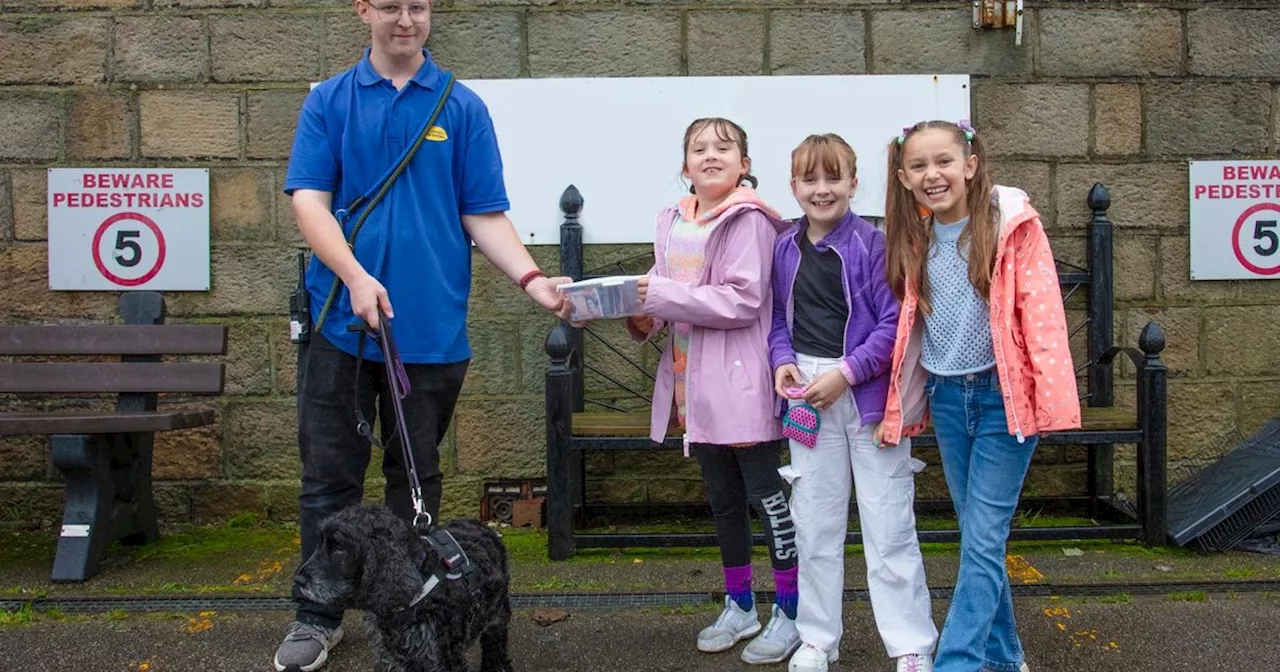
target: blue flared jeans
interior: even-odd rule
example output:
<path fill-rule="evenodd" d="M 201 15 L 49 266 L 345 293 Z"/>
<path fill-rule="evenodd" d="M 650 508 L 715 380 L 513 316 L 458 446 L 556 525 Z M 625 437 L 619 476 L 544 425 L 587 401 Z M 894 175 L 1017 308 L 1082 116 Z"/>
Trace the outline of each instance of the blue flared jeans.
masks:
<path fill-rule="evenodd" d="M 930 376 L 926 386 L 945 476 L 960 527 L 960 561 L 956 584 L 939 641 L 935 661 L 935 672 L 1018 672 L 1024 657 L 1013 614 L 1010 584 L 1005 565 L 1006 545 L 1018 500 L 1038 437 L 1030 436 L 1021 441 L 1009 433 L 1002 390 L 994 368 L 980 373 L 957 376 Z"/>

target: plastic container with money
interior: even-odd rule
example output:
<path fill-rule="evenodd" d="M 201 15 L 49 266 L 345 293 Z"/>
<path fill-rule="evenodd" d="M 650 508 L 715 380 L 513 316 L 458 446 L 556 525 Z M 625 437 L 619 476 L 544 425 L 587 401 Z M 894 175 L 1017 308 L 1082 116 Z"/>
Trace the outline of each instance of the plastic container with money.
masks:
<path fill-rule="evenodd" d="M 639 296 L 638 281 L 642 276 L 607 276 L 560 285 L 556 288 L 566 295 L 572 307 L 570 320 L 579 322 L 589 320 L 622 318 L 629 316 L 642 314 L 643 304 Z"/>

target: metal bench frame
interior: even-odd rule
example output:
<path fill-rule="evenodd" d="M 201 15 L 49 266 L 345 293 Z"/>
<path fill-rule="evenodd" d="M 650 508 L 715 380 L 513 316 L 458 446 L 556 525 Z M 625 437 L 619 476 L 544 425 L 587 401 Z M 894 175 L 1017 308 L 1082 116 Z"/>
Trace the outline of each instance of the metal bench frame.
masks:
<path fill-rule="evenodd" d="M 65 394 L 117 394 L 115 411 L 75 410 L 71 411 L 29 410 L 0 413 L 0 436 L 49 435 L 53 463 L 64 475 L 66 499 L 51 579 L 55 582 L 83 582 L 97 574 L 109 543 L 117 539 L 129 544 L 145 544 L 160 538 L 152 487 L 152 455 L 156 432 L 191 428 L 215 423 L 215 410 L 157 410 L 158 393 L 213 395 L 222 393 L 225 381 L 224 363 L 216 362 L 162 362 L 163 355 L 224 355 L 228 328 L 220 325 L 165 325 L 166 309 L 162 294 L 154 292 L 124 292 L 118 301 L 124 325 L 76 324 L 0 326 L 0 355 L 14 359 L 35 356 L 42 362 L 0 362 L 0 392 L 21 395 L 39 394 L 54 400 Z M 59 356 L 119 357 L 119 361 L 96 363 L 42 361 Z"/>
<path fill-rule="evenodd" d="M 1114 347 L 1113 226 L 1107 215 L 1111 194 L 1098 182 L 1089 192 L 1087 202 L 1093 214 L 1088 226 L 1088 268 L 1083 268 L 1059 261 L 1059 277 L 1066 302 L 1084 286 L 1088 315 L 1070 334 L 1086 328 L 1087 360 L 1076 371 L 1087 371 L 1087 391 L 1083 396 L 1085 416 L 1107 414 L 1113 406 L 1114 359 L 1122 354 L 1131 358 L 1137 372 L 1137 407 L 1131 421 L 1117 427 L 1042 434 L 1040 445 L 1087 445 L 1087 493 L 1082 497 L 1023 499 L 1023 503 L 1085 503 L 1090 518 L 1112 520 L 1092 526 L 1014 527 L 1011 540 L 1086 539 L 1138 539 L 1150 546 L 1166 545 L 1166 443 L 1167 369 L 1160 356 L 1165 346 L 1165 334 L 1159 323 L 1147 322 L 1136 349 Z M 587 404 L 621 410 L 615 405 L 585 397 L 584 372 L 589 369 L 642 400 L 647 398 L 583 360 L 586 333 L 635 367 L 644 370 L 588 327 L 579 329 L 563 321 L 553 328 L 545 344 L 551 362 L 545 379 L 547 468 L 546 513 L 549 557 L 555 561 L 571 557 L 577 548 L 715 546 L 714 533 L 629 534 L 576 532 L 590 508 L 593 512 L 604 507 L 586 502 L 585 454 L 597 451 L 680 450 L 680 439 L 674 435 L 657 445 L 646 436 L 609 435 L 607 428 L 589 435 L 574 434 L 574 415 L 583 413 Z M 582 225 L 578 222 L 584 199 L 575 187 L 569 186 L 561 197 L 560 263 L 562 273 L 577 280 L 609 274 L 583 271 Z M 1113 497 L 1113 444 L 1135 444 L 1137 460 L 1136 511 L 1130 510 Z M 959 541 L 959 529 L 918 531 L 920 541 Z M 611 508 L 656 511 L 663 507 L 657 504 L 637 504 Z M 936 437 L 929 434 L 914 439 L 914 446 L 936 446 Z M 849 532 L 846 543 L 861 543 L 861 534 Z M 764 544 L 763 534 L 755 534 L 754 544 Z"/>

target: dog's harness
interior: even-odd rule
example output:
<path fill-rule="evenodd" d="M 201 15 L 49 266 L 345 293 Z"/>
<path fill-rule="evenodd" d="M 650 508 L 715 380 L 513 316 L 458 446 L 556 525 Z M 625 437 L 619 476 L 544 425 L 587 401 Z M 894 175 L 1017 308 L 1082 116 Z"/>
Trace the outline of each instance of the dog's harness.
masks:
<path fill-rule="evenodd" d="M 462 579 L 471 597 L 471 614 L 474 619 L 480 594 L 479 578 L 471 561 L 461 546 L 449 531 L 437 526 L 425 506 L 414 461 L 402 403 L 410 391 L 410 384 L 393 337 L 391 321 L 378 307 L 379 329 L 375 331 L 361 320 L 348 327 L 348 331 L 359 331 L 355 377 L 355 410 L 358 433 L 385 452 L 388 448 L 374 436 L 370 424 L 364 416 L 359 402 L 360 374 L 366 335 L 378 340 L 383 357 L 385 373 L 396 424 L 396 436 L 400 442 L 403 459 L 407 470 L 414 515 L 412 523 L 415 532 L 441 558 L 441 565 L 434 568 L 423 567 L 423 571 L 429 574 L 420 591 L 405 609 L 413 608 L 444 581 Z"/>
<path fill-rule="evenodd" d="M 431 572 L 420 591 L 406 608 L 410 608 L 416 605 L 444 580 L 454 580 L 463 579 L 472 595 L 473 599 L 478 597 L 478 588 L 473 565 L 459 544 L 449 531 L 442 528 L 434 528 L 421 538 L 427 542 L 441 559 L 442 565 Z"/>

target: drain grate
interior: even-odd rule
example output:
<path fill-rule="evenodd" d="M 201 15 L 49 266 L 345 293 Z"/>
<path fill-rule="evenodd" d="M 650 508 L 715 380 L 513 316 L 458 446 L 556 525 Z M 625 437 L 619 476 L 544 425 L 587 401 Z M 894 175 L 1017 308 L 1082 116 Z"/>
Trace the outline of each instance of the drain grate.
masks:
<path fill-rule="evenodd" d="M 1170 490 L 1168 494 L 1169 535 L 1176 544 L 1184 546 L 1193 541 L 1205 550 L 1226 550 L 1280 512 L 1280 416 L 1269 421 L 1257 432 L 1218 460 Z"/>
<path fill-rule="evenodd" d="M 57 610 L 69 614 L 86 614 L 120 610 L 128 612 L 189 612 L 209 610 L 231 612 L 293 611 L 297 605 L 289 596 L 170 596 L 43 597 L 27 600 L 0 598 L 0 611 L 17 611 L 30 604 L 33 611 Z M 1219 582 L 1200 582 L 1067 585 L 1037 584 L 1012 586 L 1014 597 L 1089 597 L 1121 594 L 1140 595 L 1159 595 L 1175 592 L 1199 591 L 1207 593 L 1244 593 L 1280 591 L 1280 581 L 1223 581 Z M 723 600 L 723 594 L 708 592 L 669 592 L 661 593 L 599 594 L 587 593 L 514 594 L 511 598 L 512 608 L 602 608 L 677 607 L 710 603 L 717 604 Z M 845 590 L 844 599 L 848 602 L 869 602 L 867 589 Z M 937 587 L 930 589 L 932 599 L 948 599 L 953 587 Z M 775 599 L 772 591 L 759 591 L 756 598 L 767 603 Z"/>

